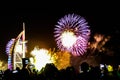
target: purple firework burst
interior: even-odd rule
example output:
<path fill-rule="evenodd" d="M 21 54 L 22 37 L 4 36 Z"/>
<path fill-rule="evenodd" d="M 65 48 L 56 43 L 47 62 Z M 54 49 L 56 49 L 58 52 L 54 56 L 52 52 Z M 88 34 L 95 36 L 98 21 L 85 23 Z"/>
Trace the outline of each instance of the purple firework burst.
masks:
<path fill-rule="evenodd" d="M 73 14 L 70 14 L 66 15 L 57 22 L 58 23 L 54 29 L 55 31 L 54 30 L 55 36 L 54 34 L 55 40 L 59 49 L 63 51 L 67 51 L 66 50 L 72 53 L 73 55 L 78 56 L 83 55 L 86 51 L 88 42 L 90 35 L 90 30 L 88 24 L 84 18 L 79 15 Z M 73 41 L 76 41 L 71 45 L 69 47 L 64 45 L 64 44 L 63 45 L 63 40 L 65 40 L 61 38 L 63 38 L 63 33 L 66 33 L 64 32 L 69 32 L 73 33 L 73 34 L 76 38 L 77 39 Z M 70 43 L 69 41 L 73 38 L 69 39 L 69 38 L 68 36 L 66 39 L 68 38 L 68 40 L 65 42 L 64 43 L 67 43 L 68 41 L 70 45 L 71 41 Z"/>

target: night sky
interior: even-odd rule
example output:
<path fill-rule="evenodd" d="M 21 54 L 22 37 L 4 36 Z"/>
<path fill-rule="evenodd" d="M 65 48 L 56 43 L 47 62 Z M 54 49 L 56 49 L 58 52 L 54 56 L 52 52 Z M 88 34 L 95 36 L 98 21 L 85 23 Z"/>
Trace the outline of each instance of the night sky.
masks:
<path fill-rule="evenodd" d="M 18 35 L 22 30 L 22 23 L 25 22 L 26 34 L 26 39 L 28 42 L 27 44 L 28 48 L 28 52 L 30 52 L 35 46 L 39 46 L 41 48 L 47 48 L 47 49 L 56 47 L 56 44 L 54 38 L 54 33 L 53 35 L 54 28 L 57 23 L 58 20 L 65 15 L 70 13 L 74 13 L 79 15 L 85 18 L 87 21 L 90 27 L 91 31 L 91 35 L 93 35 L 95 33 L 99 33 L 112 36 L 113 40 L 111 41 L 113 46 L 114 45 L 120 46 L 119 35 L 120 37 L 120 28 L 119 30 L 120 24 L 120 14 L 119 9 L 120 11 L 120 5 L 117 4 L 117 2 L 113 3 L 114 2 L 109 3 L 109 2 L 73 2 L 75 1 L 66 2 L 68 1 L 64 2 L 56 1 L 55 3 L 51 2 L 38 2 L 40 3 L 34 2 L 35 3 L 29 2 L 31 3 L 23 2 L 14 2 L 17 4 L 12 3 L 11 5 L 9 2 L 3 6 L 0 9 L 1 9 L 0 14 L 0 53 L 0 60 L 7 60 L 7 56 L 5 53 L 5 47 L 8 41 L 12 38 L 16 38 Z M 5 7 L 5 5 L 9 6 L 7 7 Z"/>

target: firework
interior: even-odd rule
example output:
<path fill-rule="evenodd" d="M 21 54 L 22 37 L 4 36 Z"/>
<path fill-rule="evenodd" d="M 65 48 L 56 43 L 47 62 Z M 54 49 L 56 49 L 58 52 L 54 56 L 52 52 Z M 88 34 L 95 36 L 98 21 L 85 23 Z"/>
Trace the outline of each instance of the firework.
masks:
<path fill-rule="evenodd" d="M 33 51 L 31 53 L 32 56 L 33 54 L 35 62 L 32 63 L 34 64 L 36 69 L 39 71 L 44 67 L 46 67 L 44 66 L 48 63 L 52 63 L 52 60 L 50 59 L 51 57 L 48 52 L 48 50 L 44 49 L 40 49 L 35 47 Z"/>
<path fill-rule="evenodd" d="M 78 15 L 74 14 L 69 14 L 67 15 L 66 15 L 58 21 L 58 23 L 54 29 L 55 29 L 54 33 L 55 33 L 54 37 L 56 38 L 55 40 L 59 49 L 63 51 L 68 51 L 72 53 L 73 55 L 78 56 L 82 55 L 86 52 L 87 46 L 88 41 L 90 36 L 90 32 L 88 24 L 84 18 Z"/>
<path fill-rule="evenodd" d="M 109 49 L 105 46 L 108 41 L 109 41 L 111 37 L 110 36 L 106 36 L 102 34 L 98 34 L 98 33 L 93 36 L 94 37 L 94 41 L 91 41 L 89 45 L 89 49 L 91 53 L 91 54 L 95 54 L 95 51 L 101 52 L 105 52 L 107 54 L 113 53 L 114 52 L 110 51 L 110 49 Z M 111 50 L 112 50 L 113 49 L 111 49 Z"/>
<path fill-rule="evenodd" d="M 70 62 L 72 61 L 70 61 L 71 57 L 70 59 L 71 55 L 67 52 L 58 51 L 55 53 L 54 54 L 52 57 L 54 61 L 54 64 L 58 70 L 66 69 L 66 68 L 71 66 Z"/>

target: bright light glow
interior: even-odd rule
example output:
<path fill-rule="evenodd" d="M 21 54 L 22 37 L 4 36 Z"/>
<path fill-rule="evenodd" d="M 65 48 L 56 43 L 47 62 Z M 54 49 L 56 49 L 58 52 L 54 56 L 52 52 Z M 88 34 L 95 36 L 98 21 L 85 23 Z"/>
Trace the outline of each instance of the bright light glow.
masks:
<path fill-rule="evenodd" d="M 72 47 L 74 43 L 75 43 L 77 39 L 73 32 L 67 31 L 66 31 L 62 33 L 61 38 L 63 46 L 66 46 L 64 47 L 68 48 Z"/>
<path fill-rule="evenodd" d="M 20 40 L 22 39 L 18 39 L 17 43 L 15 44 L 14 53 L 18 53 L 22 55 L 23 55 L 23 47 L 22 43 L 24 43 Z M 25 44 L 25 52 L 27 52 L 27 48 Z"/>
<path fill-rule="evenodd" d="M 34 48 L 34 49 L 31 53 L 34 57 L 35 61 L 34 64 L 36 69 L 39 71 L 44 67 L 46 67 L 44 66 L 48 63 L 52 63 L 52 61 L 51 59 L 50 61 L 51 57 L 48 53 L 48 50 L 44 49 Z"/>
<path fill-rule="evenodd" d="M 30 59 L 30 63 L 33 64 L 34 64 L 34 60 L 33 57 L 28 58 Z"/>
<path fill-rule="evenodd" d="M 15 52 L 18 53 L 22 53 L 22 44 L 20 44 L 15 47 Z"/>
<path fill-rule="evenodd" d="M 113 67 L 110 65 L 108 65 L 107 68 L 109 72 L 113 71 Z"/>

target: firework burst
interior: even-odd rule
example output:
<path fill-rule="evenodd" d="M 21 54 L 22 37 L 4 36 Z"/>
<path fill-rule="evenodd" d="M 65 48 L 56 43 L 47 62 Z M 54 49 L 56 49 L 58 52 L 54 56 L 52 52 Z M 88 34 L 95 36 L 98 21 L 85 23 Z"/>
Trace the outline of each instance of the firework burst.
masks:
<path fill-rule="evenodd" d="M 90 32 L 88 24 L 84 18 L 78 15 L 74 14 L 70 14 L 66 15 L 57 22 L 58 23 L 54 29 L 55 29 L 54 33 L 56 34 L 54 35 L 58 48 L 63 51 L 68 51 L 72 53 L 73 55 L 78 56 L 82 55 L 86 52 L 87 46 L 88 41 L 90 36 Z"/>

